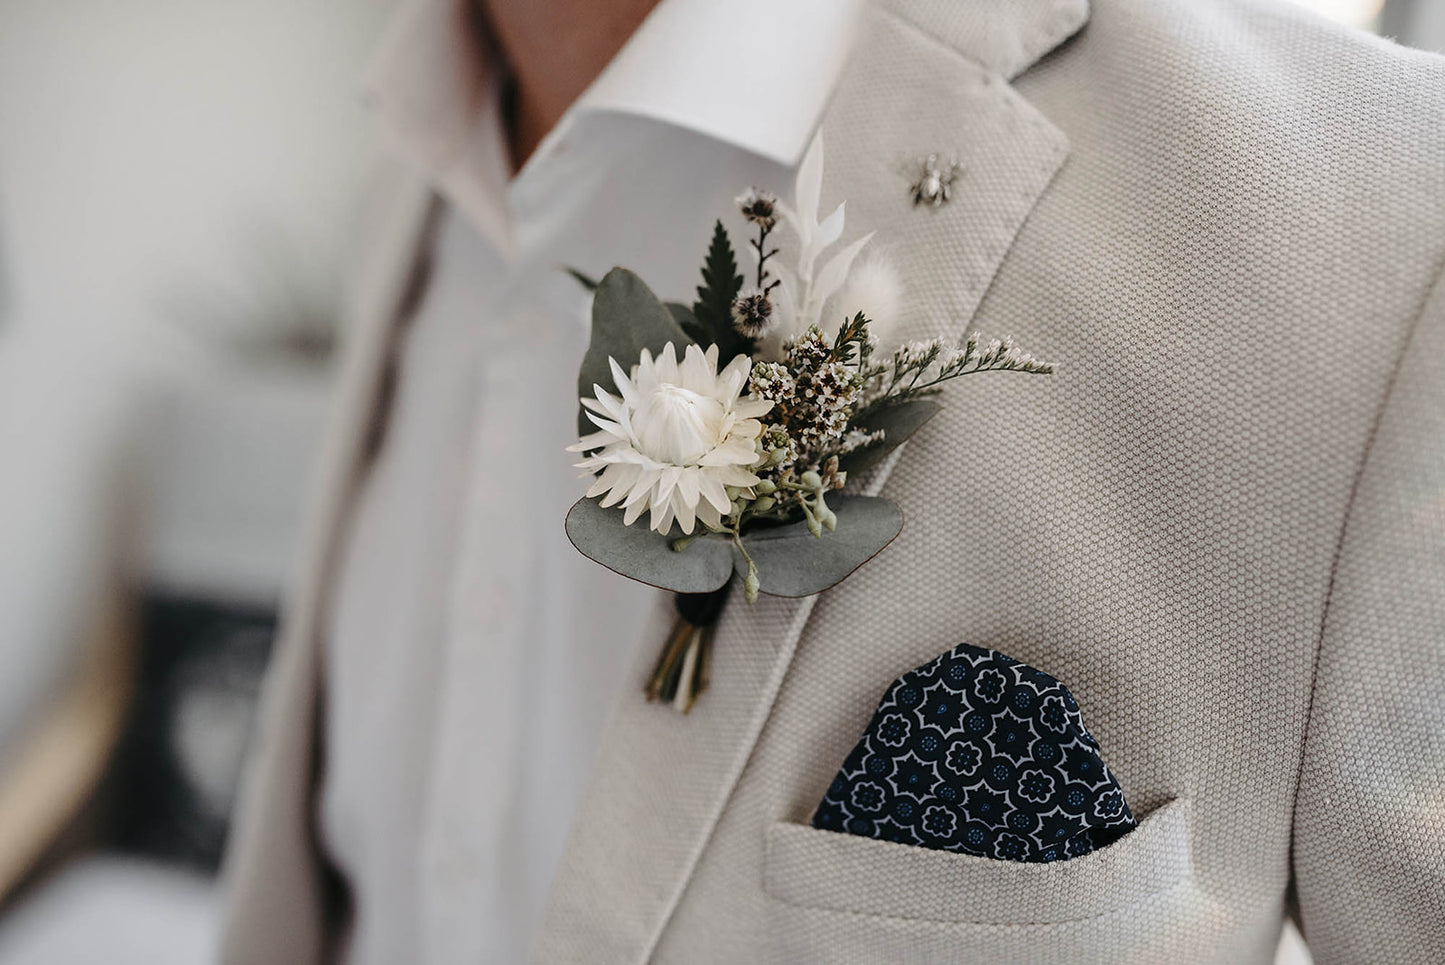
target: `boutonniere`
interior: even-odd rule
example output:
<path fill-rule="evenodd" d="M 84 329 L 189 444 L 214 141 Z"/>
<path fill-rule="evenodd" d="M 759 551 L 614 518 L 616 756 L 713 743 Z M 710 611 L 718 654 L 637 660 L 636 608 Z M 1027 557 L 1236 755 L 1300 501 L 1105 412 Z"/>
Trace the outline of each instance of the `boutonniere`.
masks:
<path fill-rule="evenodd" d="M 792 206 L 759 189 L 749 189 L 736 202 L 748 229 L 753 268 L 745 279 L 722 221 L 716 223 L 693 305 L 661 301 L 635 273 L 616 267 L 596 283 L 573 271 L 593 292 L 591 340 L 578 377 L 580 440 L 572 447 L 592 485 L 566 516 L 566 533 L 580 552 L 626 577 L 677 593 L 678 618 L 646 687 L 647 696 L 687 711 L 706 685 L 713 628 L 735 582 L 750 605 L 760 593 L 788 597 L 814 595 L 842 581 L 886 547 L 903 528 L 903 511 L 889 499 L 848 492 L 848 481 L 879 462 L 940 411 L 943 383 L 987 370 L 1047 374 L 1055 368 L 1004 342 L 921 340 L 881 351 L 867 304 L 894 300 L 900 279 L 880 261 L 855 267 L 871 233 L 831 253 L 844 230 L 844 204 L 818 219 L 823 160 L 821 139 L 815 139 L 799 167 Z M 792 229 L 786 254 L 773 240 L 780 223 Z"/>

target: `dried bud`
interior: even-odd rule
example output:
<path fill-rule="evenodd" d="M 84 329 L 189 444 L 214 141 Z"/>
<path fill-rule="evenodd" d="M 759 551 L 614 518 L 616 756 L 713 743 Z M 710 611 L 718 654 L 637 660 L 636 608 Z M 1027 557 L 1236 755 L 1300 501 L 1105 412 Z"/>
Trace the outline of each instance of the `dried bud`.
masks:
<path fill-rule="evenodd" d="M 770 230 L 776 223 L 778 215 L 778 198 L 771 193 L 753 186 L 735 199 L 741 213 L 745 219 L 765 230 Z"/>
<path fill-rule="evenodd" d="M 823 528 L 830 532 L 835 531 L 837 523 L 837 517 L 835 512 L 831 508 L 827 506 L 821 494 L 820 493 L 817 503 L 815 513 L 819 521 Z"/>
<path fill-rule="evenodd" d="M 758 577 L 756 567 L 753 562 L 749 559 L 744 584 L 744 597 L 746 602 L 750 604 L 756 601 L 760 587 L 760 581 Z"/>
<path fill-rule="evenodd" d="M 775 321 L 774 307 L 766 293 L 756 288 L 751 288 L 744 291 L 734 300 L 731 313 L 734 326 L 741 334 L 754 339 L 761 337 L 771 328 Z"/>

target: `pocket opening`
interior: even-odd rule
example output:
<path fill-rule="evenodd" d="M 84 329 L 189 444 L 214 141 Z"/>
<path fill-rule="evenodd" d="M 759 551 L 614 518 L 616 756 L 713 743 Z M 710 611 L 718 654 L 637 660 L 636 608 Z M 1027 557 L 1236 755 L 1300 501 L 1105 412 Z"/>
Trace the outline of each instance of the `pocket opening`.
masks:
<path fill-rule="evenodd" d="M 781 821 L 769 827 L 764 872 L 764 889 L 772 898 L 798 906 L 871 915 L 952 923 L 1009 924 L 1057 923 L 1100 916 L 1169 889 L 1191 873 L 1188 802 L 1176 798 L 1151 812 L 1129 833 L 1100 850 L 1069 860 L 1047 863 L 1019 863 L 893 843 Z"/>

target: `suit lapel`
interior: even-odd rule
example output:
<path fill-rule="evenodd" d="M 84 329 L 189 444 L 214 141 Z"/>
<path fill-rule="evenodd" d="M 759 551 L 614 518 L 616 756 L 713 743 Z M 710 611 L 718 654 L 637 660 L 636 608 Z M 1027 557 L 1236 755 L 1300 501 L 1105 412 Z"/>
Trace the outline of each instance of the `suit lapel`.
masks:
<path fill-rule="evenodd" d="M 369 194 L 380 201 L 371 214 L 370 244 L 360 260 L 356 294 L 345 315 L 353 326 L 339 380 L 338 394 L 305 537 L 299 578 L 266 682 L 264 726 L 258 730 L 224 872 L 230 900 L 223 944 L 226 962 L 320 962 L 325 941 L 324 904 L 312 827 L 313 799 L 318 763 L 319 627 L 337 539 L 378 415 L 393 325 L 415 280 L 415 271 L 433 195 L 425 181 L 396 165 L 381 171 Z"/>
<path fill-rule="evenodd" d="M 1078 28 L 1088 12 L 1082 0 L 997 1 L 970 3 L 898 1 L 899 12 L 875 7 L 865 15 L 860 41 L 822 124 L 827 151 L 823 210 L 846 198 L 850 235 L 874 229 L 904 274 L 909 311 L 898 322 L 897 337 L 957 336 L 965 330 L 1020 227 L 1068 153 L 1066 139 L 1006 84 L 1006 77 L 1023 69 Z M 751 608 L 733 599 L 719 627 L 711 687 L 687 718 L 643 700 L 640 687 L 670 614 L 660 612 L 638 653 L 637 685 L 623 694 L 607 726 L 589 789 L 569 839 L 534 956 L 538 961 L 643 962 L 650 956 L 763 729 L 815 600 L 763 598 Z M 951 201 L 937 208 L 912 207 L 909 189 L 918 158 L 935 152 L 963 163 Z M 873 474 L 866 489 L 876 493 L 887 481 L 891 461 Z"/>

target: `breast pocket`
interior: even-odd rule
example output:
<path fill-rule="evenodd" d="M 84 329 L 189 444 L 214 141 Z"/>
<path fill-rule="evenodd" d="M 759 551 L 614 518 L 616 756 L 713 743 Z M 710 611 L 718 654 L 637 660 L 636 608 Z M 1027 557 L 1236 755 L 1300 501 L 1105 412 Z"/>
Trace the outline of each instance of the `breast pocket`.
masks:
<path fill-rule="evenodd" d="M 1147 815 L 1133 831 L 1096 852 L 1062 862 L 1018 863 L 903 845 L 784 822 L 773 824 L 768 833 L 764 880 L 776 959 L 797 962 L 1129 961 L 1135 947 L 1141 960 L 1161 960 L 1159 938 L 1189 912 L 1186 886 L 1191 876 L 1188 803 L 1175 799 Z"/>

